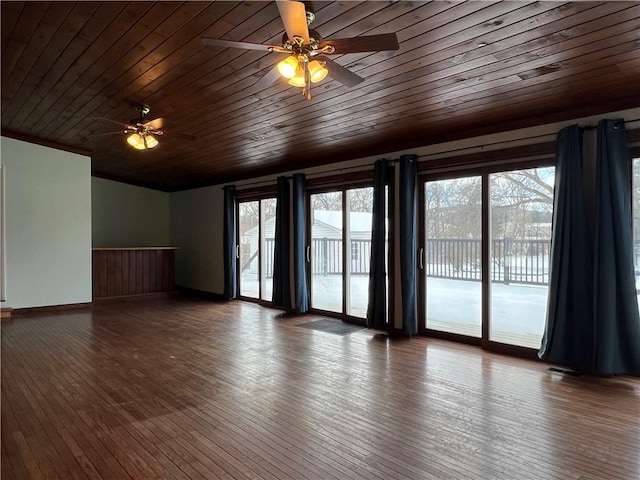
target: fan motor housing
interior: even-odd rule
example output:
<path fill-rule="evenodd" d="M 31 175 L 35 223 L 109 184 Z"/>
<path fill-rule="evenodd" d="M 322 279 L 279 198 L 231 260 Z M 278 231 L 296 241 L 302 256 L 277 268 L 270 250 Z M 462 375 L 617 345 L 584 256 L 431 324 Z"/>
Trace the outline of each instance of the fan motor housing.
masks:
<path fill-rule="evenodd" d="M 316 43 L 316 44 L 321 42 L 323 38 L 319 32 L 315 30 L 311 29 L 309 31 L 309 37 L 311 41 L 311 43 Z M 284 44 L 288 42 L 290 40 L 286 32 L 285 32 L 282 37 L 282 43 Z"/>

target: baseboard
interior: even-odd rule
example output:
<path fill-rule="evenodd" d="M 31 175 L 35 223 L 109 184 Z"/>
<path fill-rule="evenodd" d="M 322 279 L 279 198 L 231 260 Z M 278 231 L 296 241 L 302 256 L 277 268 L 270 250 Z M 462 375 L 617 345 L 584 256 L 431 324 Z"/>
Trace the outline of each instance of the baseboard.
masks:
<path fill-rule="evenodd" d="M 15 317 L 33 315 L 37 315 L 49 313 L 57 313 L 72 310 L 92 308 L 92 302 L 83 302 L 85 303 L 80 303 L 57 305 L 33 307 L 17 308 L 13 308 L 11 312 L 12 316 Z"/>
<path fill-rule="evenodd" d="M 120 303 L 153 300 L 169 298 L 177 293 L 174 291 L 170 291 L 168 292 L 158 292 L 143 294 L 130 295 L 107 297 L 101 297 L 93 299 L 93 305 Z"/>
<path fill-rule="evenodd" d="M 191 288 L 190 287 L 176 286 L 176 289 L 178 293 L 184 296 L 201 298 L 219 301 L 226 301 L 227 299 L 221 294 L 214 293 Z"/>
<path fill-rule="evenodd" d="M 3 321 L 7 321 L 11 320 L 12 316 L 12 308 L 2 308 L 0 311 L 0 320 Z"/>

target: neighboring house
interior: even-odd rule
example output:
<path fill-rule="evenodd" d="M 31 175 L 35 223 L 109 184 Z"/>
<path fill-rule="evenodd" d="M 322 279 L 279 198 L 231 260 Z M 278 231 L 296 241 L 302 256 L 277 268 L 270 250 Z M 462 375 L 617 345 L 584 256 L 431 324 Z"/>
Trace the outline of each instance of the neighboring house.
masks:
<path fill-rule="evenodd" d="M 343 215 L 341 211 L 314 210 L 312 214 L 312 258 L 314 273 L 321 273 L 325 274 L 341 272 L 342 258 Z M 368 273 L 368 268 L 370 253 L 372 214 L 367 212 L 351 212 L 347 217 L 350 244 L 351 260 L 351 273 Z M 257 226 L 248 230 L 240 239 L 243 260 L 242 271 L 246 273 L 257 274 L 258 270 L 257 251 L 258 253 L 259 228 Z M 266 255 L 267 275 L 271 274 L 271 263 L 275 234 L 275 218 L 271 218 L 264 223 L 263 231 L 264 247 L 264 255 Z"/>

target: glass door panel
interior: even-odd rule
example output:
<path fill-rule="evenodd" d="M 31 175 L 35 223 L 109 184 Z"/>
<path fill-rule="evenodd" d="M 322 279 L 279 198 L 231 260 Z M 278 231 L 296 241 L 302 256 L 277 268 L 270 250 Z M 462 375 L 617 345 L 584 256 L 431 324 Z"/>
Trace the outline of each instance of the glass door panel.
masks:
<path fill-rule="evenodd" d="M 426 277 L 426 328 L 445 332 L 477 337 L 482 337 L 482 209 L 482 178 L 478 176 L 458 178 L 426 182 L 424 186 L 425 202 L 425 240 L 424 269 Z"/>
<path fill-rule="evenodd" d="M 482 337 L 482 177 L 476 176 L 429 182 L 425 183 L 425 226 L 426 234 L 425 243 L 424 270 L 426 277 L 426 328 L 475 337 Z"/>
<path fill-rule="evenodd" d="M 260 236 L 259 213 L 259 201 L 240 202 L 238 211 L 239 221 L 239 263 L 240 295 L 252 298 L 259 298 L 259 246 Z"/>
<path fill-rule="evenodd" d="M 340 313 L 343 312 L 343 211 L 342 192 L 330 192 L 310 195 L 311 224 L 311 306 L 318 309 Z"/>
<path fill-rule="evenodd" d="M 489 175 L 490 188 L 491 274 L 491 309 L 489 339 L 493 341 L 536 349 L 540 347 L 545 324 L 548 290 L 553 201 L 554 167 L 545 167 L 496 173 Z"/>
<path fill-rule="evenodd" d="M 373 205 L 373 187 L 362 188 L 347 190 L 346 194 L 347 226 L 346 230 L 347 234 L 346 242 L 348 246 L 346 250 L 347 258 L 347 271 L 345 276 L 346 306 L 346 314 L 361 318 L 366 318 L 368 302 L 369 271 L 371 250 L 372 209 Z"/>
<path fill-rule="evenodd" d="M 273 283 L 274 248 L 275 244 L 275 228 L 276 198 L 267 199 L 261 200 L 261 243 L 260 247 L 261 257 L 261 298 L 268 301 L 272 301 Z"/>

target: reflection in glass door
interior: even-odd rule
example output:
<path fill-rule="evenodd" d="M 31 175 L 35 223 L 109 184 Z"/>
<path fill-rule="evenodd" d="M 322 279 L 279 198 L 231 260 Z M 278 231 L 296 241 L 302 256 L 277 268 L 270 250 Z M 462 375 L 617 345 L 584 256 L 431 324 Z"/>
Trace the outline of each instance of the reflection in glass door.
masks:
<path fill-rule="evenodd" d="M 548 292 L 554 180 L 555 167 L 544 167 L 495 173 L 489 176 L 490 190 L 491 243 L 490 247 L 492 272 L 489 340 L 497 342 L 539 349 L 544 330 Z"/>
<path fill-rule="evenodd" d="M 426 277 L 426 328 L 429 329 L 475 337 L 482 337 L 482 208 L 482 178 L 479 176 L 467 177 L 426 182 L 424 186 L 425 210 L 425 242 L 424 255 L 421 261 Z"/>

